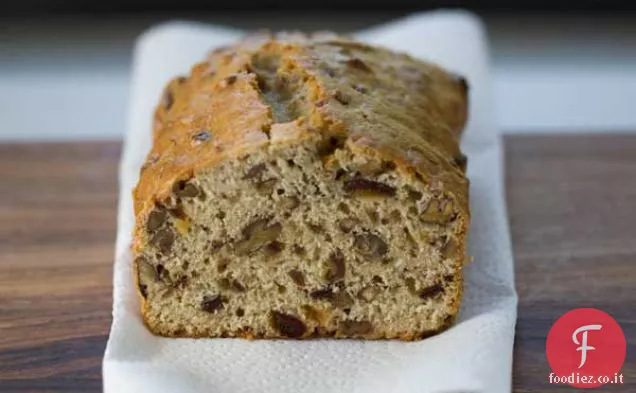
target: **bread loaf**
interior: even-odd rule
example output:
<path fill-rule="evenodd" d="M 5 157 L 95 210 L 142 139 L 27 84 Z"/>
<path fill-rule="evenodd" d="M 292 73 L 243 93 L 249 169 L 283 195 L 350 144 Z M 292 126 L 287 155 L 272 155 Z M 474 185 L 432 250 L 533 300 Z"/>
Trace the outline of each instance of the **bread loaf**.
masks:
<path fill-rule="evenodd" d="M 467 115 L 467 84 L 463 78 L 411 57 L 333 35 L 262 34 L 214 51 L 207 60 L 193 67 L 190 75 L 170 81 L 155 114 L 154 141 L 133 196 L 136 221 L 133 246 L 134 264 L 145 324 L 155 334 L 178 337 L 303 338 L 320 337 L 415 340 L 439 332 L 452 324 L 460 304 L 469 217 L 466 160 L 457 143 Z"/>

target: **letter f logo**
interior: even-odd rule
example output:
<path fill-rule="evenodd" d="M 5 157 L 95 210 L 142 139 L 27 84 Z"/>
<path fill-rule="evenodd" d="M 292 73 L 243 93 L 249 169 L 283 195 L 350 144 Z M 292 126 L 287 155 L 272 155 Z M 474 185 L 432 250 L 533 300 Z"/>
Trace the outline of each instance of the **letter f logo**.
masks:
<path fill-rule="evenodd" d="M 602 327 L 602 325 L 585 325 L 575 330 L 572 336 L 572 339 L 574 343 L 581 346 L 576 349 L 577 351 L 581 351 L 581 362 L 578 367 L 579 369 L 585 364 L 586 360 L 586 355 L 588 350 L 595 350 L 594 346 L 587 346 L 588 332 L 590 330 L 600 330 Z M 578 340 L 577 335 L 582 332 L 582 339 L 580 343 Z"/>

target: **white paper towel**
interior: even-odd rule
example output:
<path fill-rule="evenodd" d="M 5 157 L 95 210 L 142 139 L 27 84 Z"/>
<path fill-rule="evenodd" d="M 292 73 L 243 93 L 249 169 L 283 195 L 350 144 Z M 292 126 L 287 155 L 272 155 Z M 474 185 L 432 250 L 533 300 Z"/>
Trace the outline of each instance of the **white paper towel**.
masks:
<path fill-rule="evenodd" d="M 475 260 L 466 266 L 465 296 L 458 323 L 443 334 L 419 342 L 327 340 L 294 341 L 276 340 L 247 341 L 239 339 L 168 339 L 155 337 L 146 330 L 139 315 L 139 306 L 131 271 L 129 250 L 133 220 L 131 191 L 137 180 L 140 167 L 151 143 L 151 114 L 166 81 L 175 75 L 185 73 L 213 47 L 230 43 L 241 34 L 237 31 L 183 23 L 165 24 L 150 30 L 139 39 L 135 50 L 129 118 L 120 169 L 120 198 L 114 281 L 113 324 L 103 363 L 104 389 L 107 393 L 147 392 L 160 393 L 218 392 L 223 393 L 266 393 L 447 392 L 510 392 L 512 356 L 517 301 L 514 287 L 512 259 L 503 194 L 502 161 L 497 127 L 494 123 L 486 38 L 480 22 L 469 14 L 458 12 L 437 12 L 413 16 L 357 34 L 358 38 L 410 53 L 415 56 L 434 61 L 467 77 L 470 85 L 471 113 L 463 144 L 468 156 L 472 215 L 469 250 Z"/>

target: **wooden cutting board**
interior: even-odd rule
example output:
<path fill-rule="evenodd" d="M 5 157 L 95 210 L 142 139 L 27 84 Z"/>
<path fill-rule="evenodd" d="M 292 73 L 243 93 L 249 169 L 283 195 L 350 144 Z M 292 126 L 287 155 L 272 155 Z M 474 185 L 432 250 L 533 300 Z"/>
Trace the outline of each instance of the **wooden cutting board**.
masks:
<path fill-rule="evenodd" d="M 117 174 L 120 143 L 0 144 L 0 392 L 101 392 L 101 361 L 111 320 L 111 278 L 116 224 Z M 594 392 L 636 392 L 636 135 L 573 135 L 569 136 L 512 136 L 505 138 L 507 197 L 516 268 L 516 280 L 520 298 L 514 359 L 513 392 L 555 392 L 573 389 L 548 384 L 549 367 L 545 357 L 545 338 L 553 322 L 566 311 L 580 307 L 595 307 L 610 313 L 621 325 L 627 337 L 627 359 L 623 369 L 625 384 L 598 388 Z"/>

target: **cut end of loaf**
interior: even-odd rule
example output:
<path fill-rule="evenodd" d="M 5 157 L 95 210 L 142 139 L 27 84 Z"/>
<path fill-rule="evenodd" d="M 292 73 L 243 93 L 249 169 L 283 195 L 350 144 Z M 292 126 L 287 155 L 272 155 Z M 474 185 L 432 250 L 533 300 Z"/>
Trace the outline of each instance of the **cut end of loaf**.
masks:
<path fill-rule="evenodd" d="M 158 202 L 140 222 L 143 227 L 138 232 L 141 242 L 134 262 L 137 273 L 145 323 L 155 333 L 168 336 L 203 337 L 294 338 L 317 337 L 419 339 L 449 327 L 457 312 L 462 289 L 462 265 L 465 257 L 464 238 L 468 219 L 451 195 L 435 190 L 391 163 L 352 153 L 333 138 L 325 143 L 310 141 L 284 146 L 269 145 L 238 159 L 223 162 L 174 185 L 170 198 Z"/>

